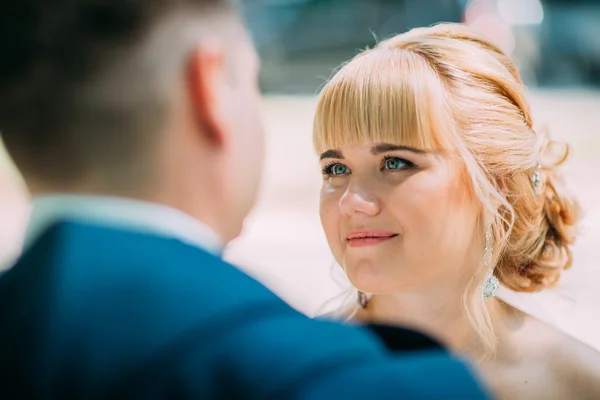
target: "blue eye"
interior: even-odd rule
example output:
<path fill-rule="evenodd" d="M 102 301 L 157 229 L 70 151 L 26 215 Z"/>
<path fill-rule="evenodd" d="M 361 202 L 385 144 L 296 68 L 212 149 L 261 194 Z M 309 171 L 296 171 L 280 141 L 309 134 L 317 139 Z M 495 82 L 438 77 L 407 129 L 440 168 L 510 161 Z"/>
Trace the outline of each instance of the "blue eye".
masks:
<path fill-rule="evenodd" d="M 413 164 L 406 160 L 400 158 L 394 157 L 386 157 L 384 161 L 383 169 L 386 170 L 395 170 L 404 169 L 412 166 Z"/>
<path fill-rule="evenodd" d="M 345 174 L 349 172 L 349 170 L 345 165 L 341 164 L 337 164 L 333 166 L 332 171 L 333 175 L 340 175 Z"/>
<path fill-rule="evenodd" d="M 323 174 L 330 176 L 336 176 L 345 175 L 349 173 L 350 173 L 350 171 L 348 167 L 343 164 L 339 163 L 334 163 L 327 166 L 323 169 Z"/>

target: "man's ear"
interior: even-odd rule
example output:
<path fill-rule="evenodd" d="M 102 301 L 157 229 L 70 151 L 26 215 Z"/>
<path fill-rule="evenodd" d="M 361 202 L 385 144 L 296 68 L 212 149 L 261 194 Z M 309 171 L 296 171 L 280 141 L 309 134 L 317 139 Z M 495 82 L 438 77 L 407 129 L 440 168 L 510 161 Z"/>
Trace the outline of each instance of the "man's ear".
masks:
<path fill-rule="evenodd" d="M 198 45 L 191 54 L 186 69 L 188 92 L 191 108 L 200 132 L 208 141 L 217 146 L 222 146 L 228 140 L 228 134 L 226 114 L 227 92 L 227 67 L 223 47 L 216 44 L 207 42 Z"/>

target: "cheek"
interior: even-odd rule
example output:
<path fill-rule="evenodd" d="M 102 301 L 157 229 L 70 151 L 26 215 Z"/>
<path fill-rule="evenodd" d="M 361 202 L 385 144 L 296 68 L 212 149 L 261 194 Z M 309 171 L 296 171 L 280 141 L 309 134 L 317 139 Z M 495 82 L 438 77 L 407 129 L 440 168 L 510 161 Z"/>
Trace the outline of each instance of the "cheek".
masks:
<path fill-rule="evenodd" d="M 458 224 L 465 222 L 465 210 L 471 210 L 473 205 L 468 202 L 468 193 L 459 180 L 445 174 L 423 173 L 417 174 L 389 193 L 386 203 L 392 213 L 406 232 L 407 238 L 417 240 L 423 244 L 438 240 L 443 233 L 458 228 Z"/>
<path fill-rule="evenodd" d="M 407 249 L 412 249 L 412 256 L 418 259 L 427 258 L 427 262 L 436 263 L 441 259 L 449 260 L 459 256 L 466 250 L 472 238 L 473 229 L 477 216 L 477 210 L 471 198 L 465 183 L 456 177 L 441 176 L 431 178 L 424 175 L 423 179 L 415 180 L 400 193 L 395 193 L 394 201 L 396 205 L 393 209 L 406 232 L 406 239 Z"/>
<path fill-rule="evenodd" d="M 426 227 L 425 222 L 430 219 L 435 219 L 437 214 L 447 205 L 445 198 L 444 189 L 417 174 L 405 182 L 388 193 L 387 198 L 385 202 L 394 215 L 405 228 L 409 230 Z"/>
<path fill-rule="evenodd" d="M 240 138 L 238 149 L 240 159 L 244 159 L 247 161 L 246 165 L 248 172 L 252 171 L 253 174 L 257 174 L 257 171 L 262 171 L 265 153 L 265 132 L 260 108 L 258 104 L 250 102 L 242 102 L 238 110 L 236 120 L 235 118 L 236 129 Z"/>
<path fill-rule="evenodd" d="M 320 217 L 322 225 L 328 241 L 332 249 L 339 243 L 339 224 L 341 216 L 339 208 L 339 197 L 336 192 L 329 190 L 324 187 L 321 191 L 320 202 Z"/>

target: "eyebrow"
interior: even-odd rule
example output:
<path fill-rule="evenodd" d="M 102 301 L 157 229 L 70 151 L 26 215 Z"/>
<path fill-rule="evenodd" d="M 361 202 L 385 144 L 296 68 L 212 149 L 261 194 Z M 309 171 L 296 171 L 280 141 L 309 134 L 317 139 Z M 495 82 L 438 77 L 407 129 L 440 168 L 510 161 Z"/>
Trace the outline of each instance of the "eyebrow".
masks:
<path fill-rule="evenodd" d="M 386 143 L 382 143 L 374 146 L 370 149 L 371 154 L 376 155 L 392 151 L 410 151 L 419 154 L 423 154 L 427 153 L 423 150 L 415 148 L 409 146 L 397 145 Z M 320 160 L 329 159 L 327 158 L 338 159 L 344 159 L 343 153 L 340 150 L 328 150 L 321 154 Z"/>
<path fill-rule="evenodd" d="M 344 158 L 342 152 L 338 150 L 328 150 L 321 154 L 320 159 L 321 160 L 328 159 L 326 158 L 342 159 Z"/>
<path fill-rule="evenodd" d="M 409 151 L 420 154 L 424 154 L 426 151 L 408 146 L 390 144 L 386 143 L 382 143 L 376 145 L 371 148 L 371 152 L 373 155 L 377 155 L 388 152 L 401 150 L 405 151 Z"/>

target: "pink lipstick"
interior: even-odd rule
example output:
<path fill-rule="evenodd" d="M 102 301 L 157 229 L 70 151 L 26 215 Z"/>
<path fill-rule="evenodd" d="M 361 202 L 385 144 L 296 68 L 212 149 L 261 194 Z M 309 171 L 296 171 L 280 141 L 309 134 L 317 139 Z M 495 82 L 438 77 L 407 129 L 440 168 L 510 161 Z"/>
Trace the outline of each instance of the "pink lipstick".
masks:
<path fill-rule="evenodd" d="M 351 232 L 346 236 L 346 240 L 348 244 L 352 247 L 361 247 L 377 245 L 392 239 L 399 235 L 396 233 L 387 231 L 371 230 L 367 230 L 363 231 L 357 231 Z"/>

